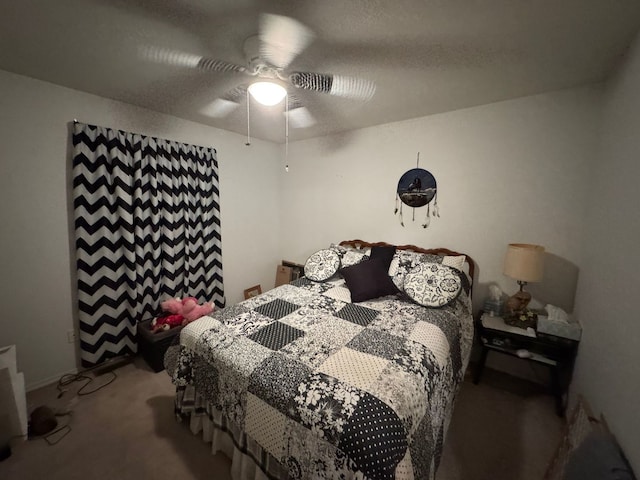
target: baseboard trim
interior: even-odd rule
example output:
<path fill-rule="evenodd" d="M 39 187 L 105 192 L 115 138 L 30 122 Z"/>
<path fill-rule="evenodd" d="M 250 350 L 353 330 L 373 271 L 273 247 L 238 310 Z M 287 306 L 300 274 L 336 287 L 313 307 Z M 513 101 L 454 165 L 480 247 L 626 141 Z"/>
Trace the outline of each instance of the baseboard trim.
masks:
<path fill-rule="evenodd" d="M 29 384 L 26 387 L 26 391 L 27 393 L 49 385 L 58 382 L 61 377 L 68 374 L 76 374 L 79 372 L 78 368 L 74 368 L 65 372 L 63 372 Z"/>

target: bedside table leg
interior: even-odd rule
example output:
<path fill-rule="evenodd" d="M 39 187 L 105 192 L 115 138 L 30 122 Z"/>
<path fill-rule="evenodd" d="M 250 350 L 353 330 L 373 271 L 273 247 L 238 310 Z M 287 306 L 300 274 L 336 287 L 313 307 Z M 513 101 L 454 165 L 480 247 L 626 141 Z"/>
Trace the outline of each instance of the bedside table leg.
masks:
<path fill-rule="evenodd" d="M 475 370 L 473 380 L 473 384 L 478 384 L 483 371 L 487 356 L 489 349 L 482 345 L 481 356 Z"/>
<path fill-rule="evenodd" d="M 559 417 L 564 417 L 564 407 L 563 390 L 560 381 L 559 377 L 558 366 L 551 368 L 551 376 L 552 390 L 555 398 L 556 408 L 556 412 Z"/>

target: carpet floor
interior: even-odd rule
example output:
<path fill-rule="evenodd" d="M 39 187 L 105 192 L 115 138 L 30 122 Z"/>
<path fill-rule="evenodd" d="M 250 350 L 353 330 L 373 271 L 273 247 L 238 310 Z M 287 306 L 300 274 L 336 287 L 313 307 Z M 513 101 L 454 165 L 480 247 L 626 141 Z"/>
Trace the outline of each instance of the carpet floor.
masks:
<path fill-rule="evenodd" d="M 47 440 L 42 438 L 14 442 L 11 457 L 0 463 L 0 478 L 7 480 L 29 480 L 33 479 L 64 480 L 87 479 L 230 480 L 230 461 L 222 455 L 211 455 L 210 446 L 191 433 L 186 423 L 178 423 L 173 414 L 173 387 L 166 372 L 155 373 L 138 357 L 134 362 L 117 369 L 113 382 L 88 395 L 77 395 L 82 383 L 76 382 L 62 388 L 65 392 L 60 396 L 55 384 L 30 392 L 27 397 L 29 412 L 40 405 L 46 405 L 62 416 L 58 417 L 59 426 L 68 425 L 71 431 L 64 437 L 62 431 Z M 481 383 L 475 386 L 467 377 L 460 391 L 437 477 L 441 480 L 540 480 L 560 438 L 563 421 L 555 415 L 553 398 L 535 385 L 486 369 Z M 107 372 L 85 387 L 82 393 L 105 384 L 114 376 Z"/>

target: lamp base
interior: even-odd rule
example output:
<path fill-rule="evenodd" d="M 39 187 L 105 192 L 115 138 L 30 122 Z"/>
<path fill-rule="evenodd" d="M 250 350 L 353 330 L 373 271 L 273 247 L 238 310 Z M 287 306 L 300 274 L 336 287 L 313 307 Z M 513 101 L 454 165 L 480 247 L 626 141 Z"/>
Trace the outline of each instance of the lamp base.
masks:
<path fill-rule="evenodd" d="M 506 311 L 509 313 L 519 312 L 525 310 L 529 303 L 531 299 L 531 294 L 521 289 L 509 298 L 506 304 Z"/>
<path fill-rule="evenodd" d="M 513 326 L 524 329 L 537 327 L 537 314 L 529 310 L 524 309 L 526 310 L 516 311 L 508 314 L 503 317 L 504 321 L 507 325 Z"/>

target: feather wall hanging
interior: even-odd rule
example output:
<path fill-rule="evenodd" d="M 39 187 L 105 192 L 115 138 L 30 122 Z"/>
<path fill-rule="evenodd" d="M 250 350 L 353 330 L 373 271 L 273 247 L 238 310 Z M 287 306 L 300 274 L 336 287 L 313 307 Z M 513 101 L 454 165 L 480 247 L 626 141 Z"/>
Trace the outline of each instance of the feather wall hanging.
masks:
<path fill-rule="evenodd" d="M 418 152 L 417 163 L 417 167 L 407 171 L 401 177 L 398 183 L 396 197 L 396 205 L 394 214 L 399 214 L 401 224 L 404 228 L 403 204 L 412 208 L 412 220 L 415 221 L 415 209 L 427 205 L 426 215 L 422 227 L 426 229 L 429 226 L 431 217 L 440 217 L 437 201 L 437 184 L 435 178 L 429 171 L 419 168 L 419 154 Z"/>

